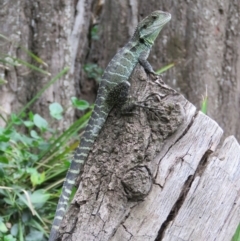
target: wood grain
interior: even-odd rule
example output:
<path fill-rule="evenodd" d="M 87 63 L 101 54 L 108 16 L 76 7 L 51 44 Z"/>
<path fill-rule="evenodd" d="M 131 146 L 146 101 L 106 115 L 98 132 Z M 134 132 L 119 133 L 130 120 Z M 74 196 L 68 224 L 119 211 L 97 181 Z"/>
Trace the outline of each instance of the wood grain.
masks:
<path fill-rule="evenodd" d="M 181 95 L 159 80 L 150 79 L 139 66 L 132 77 L 131 95 L 133 100 L 146 106 L 142 108 L 136 108 L 130 116 L 120 116 L 118 110 L 113 110 L 110 115 L 91 152 L 85 165 L 78 190 L 70 208 L 61 226 L 62 240 L 115 241 L 129 240 L 136 241 L 186 240 L 191 241 L 231 240 L 240 219 L 240 204 L 238 196 L 240 189 L 239 175 L 240 153 L 239 145 L 233 137 L 226 138 L 222 146 L 219 146 L 223 132 L 217 123 L 199 111 Z"/>

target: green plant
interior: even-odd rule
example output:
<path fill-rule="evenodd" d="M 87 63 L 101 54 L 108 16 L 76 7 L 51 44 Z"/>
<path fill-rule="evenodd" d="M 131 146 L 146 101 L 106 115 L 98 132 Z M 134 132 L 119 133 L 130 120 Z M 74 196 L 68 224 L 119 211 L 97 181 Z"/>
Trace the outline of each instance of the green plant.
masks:
<path fill-rule="evenodd" d="M 237 229 L 231 241 L 240 241 L 240 224 L 239 224 Z"/>
<path fill-rule="evenodd" d="M 21 114 L 12 114 L 10 124 L 5 128 L 0 128 L 0 178 L 1 182 L 0 191 L 0 239 L 13 240 L 44 240 L 44 236 L 47 235 L 50 224 L 55 212 L 57 200 L 61 190 L 56 188 L 62 184 L 69 165 L 72 151 L 79 144 L 76 140 L 71 146 L 69 142 L 70 137 L 74 137 L 78 140 L 77 132 L 85 126 L 89 118 L 91 111 L 88 111 L 83 117 L 78 120 L 68 129 L 61 134 L 54 130 L 47 121 L 38 114 L 31 113 L 27 113 L 20 110 Z M 56 122 L 62 119 L 63 109 L 59 103 L 52 103 L 49 107 L 50 114 Z M 71 98 L 75 101 L 73 103 L 78 109 L 85 110 L 90 107 L 86 102 Z M 18 129 L 23 126 L 28 129 L 26 134 L 19 132 Z"/>
<path fill-rule="evenodd" d="M 207 114 L 208 102 L 208 97 L 207 88 L 206 91 L 205 96 L 202 97 L 201 111 L 205 114 Z"/>
<path fill-rule="evenodd" d="M 90 33 L 91 35 L 91 39 L 94 40 L 99 40 L 99 26 L 98 25 L 94 25 L 91 29 Z"/>
<path fill-rule="evenodd" d="M 83 117 L 73 123 L 68 129 L 61 133 L 50 126 L 64 117 L 64 110 L 59 103 L 52 103 L 49 107 L 49 111 L 52 119 L 49 123 L 37 113 L 32 113 L 29 108 L 42 94 L 45 90 L 63 76 L 68 71 L 67 67 L 53 78 L 16 114 L 12 113 L 7 121 L 0 112 L 0 117 L 6 124 L 6 128 L 0 128 L 0 240 L 9 241 L 32 241 L 45 240 L 51 224 L 56 208 L 57 201 L 61 191 L 61 186 L 70 163 L 72 152 L 78 144 L 78 131 L 82 129 L 86 124 L 91 113 L 91 106 L 86 102 L 72 98 L 72 105 L 77 108 L 83 110 L 89 109 Z M 0 66 L 9 70 L 13 66 L 24 66 L 45 75 L 50 76 L 49 72 L 27 62 L 7 55 L 0 55 Z M 41 59 L 29 51 L 20 46 L 17 46 L 37 63 L 47 66 Z M 0 34 L 0 37 L 14 45 L 16 45 L 4 36 Z M 0 84 L 8 83 L 5 79 L 0 79 Z M 0 106 L 0 111 L 4 110 Z M 72 137 L 72 143 L 69 142 Z"/>
<path fill-rule="evenodd" d="M 1 67 L 4 67 L 5 69 L 9 69 L 10 66 L 14 66 L 14 67 L 18 66 L 18 67 L 23 65 L 24 66 L 29 68 L 30 69 L 38 72 L 45 75 L 51 76 L 51 74 L 47 71 L 21 59 L 4 54 L 5 55 L 1 54 L 0 57 L 0 63 L 2 63 Z M 47 67 L 47 64 L 40 58 L 33 53 L 22 46 L 16 45 L 12 40 L 1 34 L 0 33 L 0 37 L 3 42 L 9 43 L 27 54 L 29 57 L 37 63 Z M 3 83 L 7 83 L 7 81 L 2 79 L 0 79 L 0 84 Z"/>
<path fill-rule="evenodd" d="M 85 72 L 86 73 L 88 78 L 90 78 L 94 79 L 98 82 L 102 81 L 101 80 L 101 77 L 103 73 L 103 69 L 98 66 L 97 64 L 89 63 L 87 64 L 85 64 L 83 68 Z"/>
<path fill-rule="evenodd" d="M 157 74 L 161 74 L 165 72 L 169 69 L 175 66 L 175 63 L 170 63 L 172 64 L 169 64 L 156 71 Z"/>

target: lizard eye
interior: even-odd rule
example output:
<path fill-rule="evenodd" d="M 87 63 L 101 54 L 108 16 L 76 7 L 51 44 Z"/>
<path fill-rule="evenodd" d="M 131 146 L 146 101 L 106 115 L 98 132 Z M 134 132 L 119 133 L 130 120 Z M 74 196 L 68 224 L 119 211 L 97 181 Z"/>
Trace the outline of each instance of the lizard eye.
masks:
<path fill-rule="evenodd" d="M 157 16 L 152 16 L 152 19 L 155 20 L 157 19 Z"/>
<path fill-rule="evenodd" d="M 144 24 L 143 27 L 143 29 L 146 29 L 147 28 L 147 24 Z"/>

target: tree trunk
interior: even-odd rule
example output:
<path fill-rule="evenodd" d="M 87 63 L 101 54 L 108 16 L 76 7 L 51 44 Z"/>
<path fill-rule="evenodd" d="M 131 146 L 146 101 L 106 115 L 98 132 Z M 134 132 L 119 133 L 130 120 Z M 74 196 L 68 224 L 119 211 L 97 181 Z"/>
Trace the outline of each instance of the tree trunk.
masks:
<path fill-rule="evenodd" d="M 17 57 L 32 63 L 30 57 L 16 46 L 20 45 L 36 54 L 48 64 L 47 70 L 53 76 L 66 66 L 70 67 L 69 73 L 48 89 L 34 107 L 34 111 L 48 118 L 48 104 L 56 101 L 61 103 L 67 111 L 64 120 L 59 129 L 67 127 L 73 120 L 75 114 L 70 104 L 70 97 L 77 96 L 93 103 L 96 92 L 96 84 L 93 78 L 88 78 L 82 67 L 87 63 L 96 64 L 104 69 L 117 50 L 125 44 L 132 34 L 138 21 L 157 8 L 172 13 L 172 20 L 163 30 L 154 47 L 150 59 L 156 69 L 174 62 L 176 66 L 168 71 L 165 78 L 168 84 L 182 93 L 199 108 L 201 106 L 202 96 L 208 95 L 208 115 L 217 121 L 224 130 L 224 136 L 234 135 L 240 140 L 239 115 L 239 83 L 240 77 L 239 58 L 240 26 L 239 22 L 240 10 L 240 0 L 220 0 L 213 2 L 205 0 L 181 1 L 131 0 L 114 1 L 108 0 L 91 0 L 57 1 L 52 2 L 21 0 L 17 1 L 9 0 L 2 0 L 0 4 L 0 33 L 10 38 L 15 44 L 1 42 L 0 51 L 14 57 Z M 7 79 L 8 83 L 0 87 L 1 94 L 0 99 L 1 110 L 8 114 L 25 105 L 50 78 L 34 72 L 23 66 L 14 68 L 8 66 L 9 70 L 0 67 L 1 78 Z M 99 31 L 92 36 L 93 26 L 97 26 Z"/>
<path fill-rule="evenodd" d="M 144 108 L 137 107 L 130 116 L 119 116 L 116 108 L 112 111 L 92 150 L 84 167 L 78 190 L 61 226 L 61 241 L 85 240 L 93 241 L 152 240 L 189 240 L 193 241 L 216 240 L 230 241 L 237 227 L 240 217 L 240 200 L 239 196 L 240 186 L 240 174 L 238 170 L 240 165 L 240 147 L 234 137 L 227 138 L 222 146 L 217 150 L 223 131 L 214 121 L 200 112 L 181 95 L 166 85 L 157 80 L 148 79 L 143 69 L 138 66 L 131 80 L 131 94 L 135 101 L 143 102 Z"/>
<path fill-rule="evenodd" d="M 104 68 L 118 49 L 123 46 L 131 35 L 138 21 L 153 11 L 158 9 L 172 13 L 172 19 L 168 25 L 163 29 L 153 48 L 150 60 L 156 70 L 171 63 L 175 63 L 175 67 L 169 70 L 166 74 L 166 81 L 170 86 L 184 94 L 187 99 L 188 99 L 200 109 L 203 96 L 208 96 L 208 114 L 211 118 L 215 119 L 224 130 L 224 136 L 234 135 L 240 140 L 239 115 L 240 101 L 239 97 L 240 87 L 239 89 L 240 72 L 238 71 L 240 63 L 239 55 L 240 31 L 240 0 L 217 1 L 213 2 L 204 0 L 182 1 L 157 1 L 153 0 L 145 1 L 130 0 L 116 1 L 106 0 L 103 6 L 102 17 L 100 23 L 100 37 L 101 41 L 95 41 L 92 45 L 89 57 L 91 61 L 96 61 Z"/>
<path fill-rule="evenodd" d="M 71 97 L 79 95 L 79 76 L 76 75 L 82 67 L 78 62 L 83 59 L 87 53 L 88 45 L 88 33 L 91 14 L 90 10 L 91 6 L 91 0 L 86 5 L 84 1 L 80 1 L 76 4 L 72 1 L 38 1 L 20 0 L 16 2 L 15 0 L 5 0 L 0 2 L 0 29 L 0 33 L 9 39 L 0 38 L 0 44 L 1 59 L 12 58 L 17 58 L 27 62 L 45 70 L 51 74 L 51 77 L 35 71 L 27 67 L 23 64 L 14 67 L 10 65 L 1 66 L 0 70 L 1 78 L 8 80 L 7 84 L 0 86 L 1 93 L 0 100 L 1 110 L 5 119 L 11 112 L 16 112 L 35 96 L 37 92 L 62 70 L 66 67 L 70 67 L 69 72 L 46 90 L 37 102 L 32 109 L 47 119 L 49 119 L 49 104 L 56 102 L 61 103 L 65 110 L 65 119 L 58 123 L 58 130 L 66 128 L 74 121 L 74 112 L 71 103 Z M 27 50 L 41 58 L 47 65 L 47 67 L 35 62 L 23 49 Z M 5 123 L 1 120 L 0 125 L 4 127 Z M 81 54 L 81 59 L 77 54 Z"/>

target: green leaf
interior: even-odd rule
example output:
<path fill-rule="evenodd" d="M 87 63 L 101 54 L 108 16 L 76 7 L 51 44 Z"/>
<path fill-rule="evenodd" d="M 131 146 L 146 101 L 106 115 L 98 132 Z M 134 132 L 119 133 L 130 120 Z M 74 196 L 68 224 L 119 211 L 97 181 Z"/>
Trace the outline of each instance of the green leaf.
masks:
<path fill-rule="evenodd" d="M 8 198 L 5 198 L 3 199 L 5 203 L 9 204 L 10 206 L 14 206 L 14 202 Z"/>
<path fill-rule="evenodd" d="M 3 241 L 16 241 L 16 238 L 15 238 L 11 235 L 10 234 L 6 236 L 5 235 Z"/>
<path fill-rule="evenodd" d="M 1 221 L 0 224 L 0 232 L 5 233 L 8 231 L 8 230 L 5 224 Z"/>
<path fill-rule="evenodd" d="M 75 97 L 72 97 L 71 100 L 74 107 L 78 109 L 83 111 L 84 110 L 88 109 L 89 107 L 89 103 L 87 101 L 83 100 L 79 100 Z"/>
<path fill-rule="evenodd" d="M 37 140 L 41 139 L 41 138 L 35 130 L 31 130 L 30 134 L 32 138 L 33 137 L 35 139 L 39 139 Z"/>
<path fill-rule="evenodd" d="M 62 119 L 62 114 L 63 110 L 62 106 L 58 103 L 54 102 L 56 103 L 53 103 L 49 105 L 50 115 L 54 118 L 58 120 Z"/>
<path fill-rule="evenodd" d="M 23 122 L 25 126 L 29 128 L 34 126 L 34 123 L 31 121 L 25 121 Z"/>
<path fill-rule="evenodd" d="M 48 126 L 48 125 L 47 121 L 38 114 L 35 114 L 33 118 L 33 121 L 36 126 L 41 130 L 46 130 Z"/>
<path fill-rule="evenodd" d="M 10 137 L 4 134 L 0 134 L 0 142 L 8 142 L 10 139 Z"/>
<path fill-rule="evenodd" d="M 11 229 L 11 235 L 15 236 L 16 237 L 18 233 L 18 224 L 14 224 Z"/>
<path fill-rule="evenodd" d="M 172 63 L 168 65 L 163 67 L 155 72 L 158 74 L 162 74 L 160 73 L 166 72 L 166 71 L 176 65 L 174 64 L 176 63 Z"/>
<path fill-rule="evenodd" d="M 32 174 L 30 178 L 31 181 L 33 185 L 34 186 L 38 185 L 44 182 L 45 178 L 45 174 L 44 172 L 42 173 L 35 172 L 37 173 Z"/>
<path fill-rule="evenodd" d="M 42 189 L 39 189 L 34 192 L 33 193 L 30 198 L 32 203 L 36 209 L 42 208 L 46 202 L 50 197 L 50 194 L 46 193 L 46 191 Z"/>
<path fill-rule="evenodd" d="M 45 235 L 41 232 L 34 229 L 31 229 L 30 233 L 26 236 L 25 241 L 43 241 L 44 236 L 42 235 Z"/>
<path fill-rule="evenodd" d="M 29 212 L 25 211 L 24 211 L 21 216 L 21 219 L 23 223 L 25 223 L 31 220 L 31 214 Z M 29 194 L 29 195 L 31 199 L 31 194 Z"/>
<path fill-rule="evenodd" d="M 32 145 L 32 140 L 33 142 L 32 138 L 30 138 L 22 134 L 15 132 L 16 133 L 12 133 L 11 138 L 13 140 L 17 142 L 20 141 L 24 144 L 27 145 Z"/>
<path fill-rule="evenodd" d="M 9 142 L 8 143 L 4 142 L 1 142 L 0 140 L 0 151 L 1 151 L 5 152 L 9 147 L 9 145 L 10 147 Z"/>
<path fill-rule="evenodd" d="M 208 96 L 205 96 L 203 99 L 201 107 L 201 111 L 205 114 L 207 114 L 208 99 Z"/>
<path fill-rule="evenodd" d="M 95 40 L 99 40 L 99 34 L 98 36 L 99 29 L 98 25 L 96 25 L 92 27 L 91 30 L 91 39 Z"/>
<path fill-rule="evenodd" d="M 33 121 L 34 115 L 31 111 L 28 113 L 29 119 L 31 121 Z M 23 113 L 25 112 L 21 112 L 21 114 Z"/>
<path fill-rule="evenodd" d="M 8 81 L 1 78 L 0 79 L 0 85 L 3 84 L 4 84 L 8 83 Z"/>
<path fill-rule="evenodd" d="M 239 225 L 231 241 L 240 241 L 240 223 Z"/>
<path fill-rule="evenodd" d="M 5 156 L 1 155 L 0 156 L 0 163 L 8 164 L 9 162 L 7 158 Z"/>
<path fill-rule="evenodd" d="M 44 180 L 45 182 L 45 173 L 43 172 L 44 173 L 40 173 L 36 170 L 38 169 L 32 168 L 27 168 L 27 173 L 31 174 L 30 175 L 30 178 L 33 185 L 34 186 L 35 186 L 42 183 Z"/>
<path fill-rule="evenodd" d="M 103 69 L 96 64 L 92 63 L 88 63 L 83 66 L 84 71 L 87 75 L 88 78 L 90 78 L 94 79 L 99 82 L 101 81 L 101 77 L 103 73 Z"/>
<path fill-rule="evenodd" d="M 20 118 L 17 118 L 19 117 L 15 114 L 11 114 L 11 119 L 14 124 L 18 125 L 22 124 L 22 122 Z"/>
<path fill-rule="evenodd" d="M 5 173 L 4 174 L 4 170 L 0 165 L 0 178 L 3 178 Z"/>

